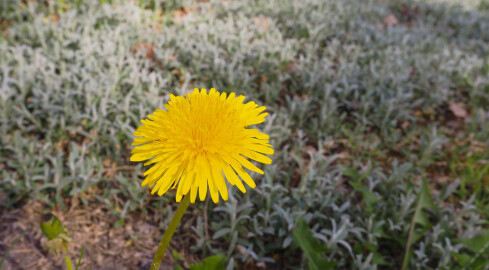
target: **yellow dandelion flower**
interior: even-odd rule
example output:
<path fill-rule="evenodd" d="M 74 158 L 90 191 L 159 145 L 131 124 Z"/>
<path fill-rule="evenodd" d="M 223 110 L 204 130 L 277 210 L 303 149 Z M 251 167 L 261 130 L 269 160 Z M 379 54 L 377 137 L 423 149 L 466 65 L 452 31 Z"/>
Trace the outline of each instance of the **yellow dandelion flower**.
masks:
<path fill-rule="evenodd" d="M 248 126 L 264 122 L 268 113 L 264 112 L 267 107 L 259 106 L 254 102 L 243 103 L 245 96 L 236 97 L 235 93 L 228 94 L 217 92 L 213 87 L 208 94 L 205 89 L 197 90 L 185 96 L 178 96 L 170 95 L 171 100 L 165 105 L 166 111 L 158 109 L 146 119 L 142 120 L 143 125 L 138 128 L 134 133 L 135 138 L 132 146 L 136 146 L 132 151 L 131 161 L 143 161 L 148 160 L 144 165 L 154 165 L 144 173 L 145 177 L 142 186 L 152 187 L 152 194 L 156 193 L 161 196 L 171 188 L 177 187 L 176 202 L 180 201 L 182 197 L 190 192 L 190 201 L 194 203 L 198 193 L 201 201 L 205 200 L 208 188 L 212 199 L 216 204 L 219 200 L 219 193 L 224 200 L 228 200 L 228 193 L 225 179 L 245 194 L 246 190 L 241 180 L 254 189 L 256 185 L 245 168 L 263 175 L 263 171 L 250 162 L 247 158 L 266 164 L 271 164 L 271 159 L 263 154 L 274 154 L 272 147 L 269 143 L 269 136 L 255 129 L 249 129 Z"/>

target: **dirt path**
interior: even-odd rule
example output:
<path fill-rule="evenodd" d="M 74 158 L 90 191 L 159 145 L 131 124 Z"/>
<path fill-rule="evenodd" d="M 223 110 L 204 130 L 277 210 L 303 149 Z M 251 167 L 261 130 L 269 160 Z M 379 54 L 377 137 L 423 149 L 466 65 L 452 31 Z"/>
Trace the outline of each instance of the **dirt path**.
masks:
<path fill-rule="evenodd" d="M 102 204 L 95 202 L 86 206 L 78 203 L 78 199 L 72 199 L 68 210 L 64 212 L 56 208 L 51 213 L 57 216 L 65 227 L 74 242 L 69 243 L 68 247 L 72 261 L 76 261 L 82 246 L 86 246 L 80 269 L 148 269 L 163 231 L 157 227 L 163 217 L 140 213 L 132 214 L 128 220 L 121 226 L 117 228 L 113 227 L 117 220 Z M 3 266 L 3 270 L 32 269 L 65 269 L 63 256 L 54 254 L 46 248 L 46 239 L 38 226 L 42 215 L 48 212 L 40 201 L 30 201 L 19 208 L 2 212 L 0 216 L 0 259 L 19 236 L 20 238 L 11 250 Z M 180 246 L 184 248 L 178 250 L 185 262 L 194 262 L 200 260 L 190 253 L 193 238 L 183 232 L 186 236 L 172 240 L 172 247 Z M 173 258 L 168 251 L 160 269 L 173 269 Z"/>

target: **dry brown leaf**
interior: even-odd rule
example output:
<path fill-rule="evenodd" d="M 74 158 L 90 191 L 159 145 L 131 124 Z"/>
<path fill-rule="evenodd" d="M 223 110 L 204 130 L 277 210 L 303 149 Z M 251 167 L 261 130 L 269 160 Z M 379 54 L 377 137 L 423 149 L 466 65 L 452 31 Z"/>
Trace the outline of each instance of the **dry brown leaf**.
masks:
<path fill-rule="evenodd" d="M 306 152 L 310 153 L 311 155 L 315 155 L 317 154 L 317 150 L 316 147 L 315 147 L 311 145 L 308 145 L 304 148 L 306 148 Z"/>
<path fill-rule="evenodd" d="M 450 111 L 457 117 L 462 118 L 466 118 L 468 115 L 467 111 L 463 108 L 462 104 L 457 103 L 453 103 L 449 105 L 449 107 Z"/>
<path fill-rule="evenodd" d="M 113 161 L 110 157 L 106 157 L 106 159 L 102 162 L 105 168 L 106 167 L 112 167 L 114 165 L 115 167 L 115 164 L 114 159 Z"/>
<path fill-rule="evenodd" d="M 175 22 L 178 23 L 182 23 L 183 21 L 183 17 L 190 13 L 190 9 L 187 7 L 183 7 L 177 10 L 173 11 L 173 17 Z"/>
<path fill-rule="evenodd" d="M 269 28 L 269 22 L 267 17 L 259 16 L 261 17 L 257 17 L 253 18 L 253 21 L 255 25 L 265 31 L 267 31 Z"/>
<path fill-rule="evenodd" d="M 390 14 L 391 15 L 386 16 L 383 22 L 383 26 L 385 27 L 390 26 L 395 26 L 399 24 L 397 23 L 399 23 L 397 19 L 394 15 Z"/>
<path fill-rule="evenodd" d="M 53 14 L 52 16 L 51 14 L 51 19 L 52 23 L 57 24 L 60 18 L 59 14 Z"/>
<path fill-rule="evenodd" d="M 287 71 L 287 73 L 291 74 L 296 72 L 295 64 L 296 63 L 292 61 L 285 66 L 285 67 Z"/>
<path fill-rule="evenodd" d="M 89 133 L 94 139 L 98 138 L 98 134 L 97 131 L 96 131 L 93 129 L 92 128 L 89 132 Z"/>
<path fill-rule="evenodd" d="M 133 46 L 132 50 L 132 54 L 135 55 L 139 52 L 141 52 L 146 58 L 150 60 L 154 60 L 154 50 L 155 46 L 154 44 L 140 43 Z"/>
<path fill-rule="evenodd" d="M 342 152 L 337 155 L 339 159 L 348 159 L 350 156 L 348 152 L 344 151 L 345 152 Z"/>

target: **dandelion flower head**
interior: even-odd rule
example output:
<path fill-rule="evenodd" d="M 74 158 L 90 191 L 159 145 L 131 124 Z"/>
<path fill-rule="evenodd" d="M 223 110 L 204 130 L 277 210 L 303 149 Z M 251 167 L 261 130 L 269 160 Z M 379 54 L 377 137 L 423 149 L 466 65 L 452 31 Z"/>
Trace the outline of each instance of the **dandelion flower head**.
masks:
<path fill-rule="evenodd" d="M 142 120 L 142 124 L 134 133 L 135 138 L 132 146 L 136 146 L 132 151 L 131 161 L 147 161 L 144 166 L 153 165 L 144 173 L 145 177 L 142 186 L 152 187 L 152 194 L 156 193 L 161 196 L 171 188 L 177 188 L 176 201 L 180 201 L 184 195 L 190 194 L 190 199 L 193 204 L 198 194 L 201 201 L 205 200 L 208 189 L 212 199 L 216 204 L 219 200 L 219 193 L 224 200 L 228 200 L 228 192 L 225 179 L 244 193 L 247 192 L 242 181 L 252 188 L 257 185 L 244 168 L 261 174 L 265 173 L 248 160 L 248 158 L 264 164 L 271 164 L 271 159 L 264 154 L 272 155 L 274 151 L 269 143 L 269 136 L 255 129 L 247 127 L 264 122 L 268 113 L 264 112 L 267 107 L 259 107 L 254 101 L 243 103 L 245 96 L 236 97 L 235 93 L 227 94 L 218 92 L 213 88 L 207 93 L 206 89 L 197 90 L 184 96 L 178 96 L 170 95 L 170 102 L 165 105 L 166 111 L 158 109 L 146 119 Z"/>

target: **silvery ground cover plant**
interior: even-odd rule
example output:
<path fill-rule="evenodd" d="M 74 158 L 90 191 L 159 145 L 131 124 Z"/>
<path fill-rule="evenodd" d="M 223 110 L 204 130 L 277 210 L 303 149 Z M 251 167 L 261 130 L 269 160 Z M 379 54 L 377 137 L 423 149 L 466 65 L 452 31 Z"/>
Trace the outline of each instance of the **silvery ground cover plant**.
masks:
<path fill-rule="evenodd" d="M 149 269 L 173 217 L 182 216 L 162 260 L 160 269 L 489 269 L 489 1 L 409 0 L 198 1 L 117 1 L 9 0 L 0 2 L 0 269 Z"/>

